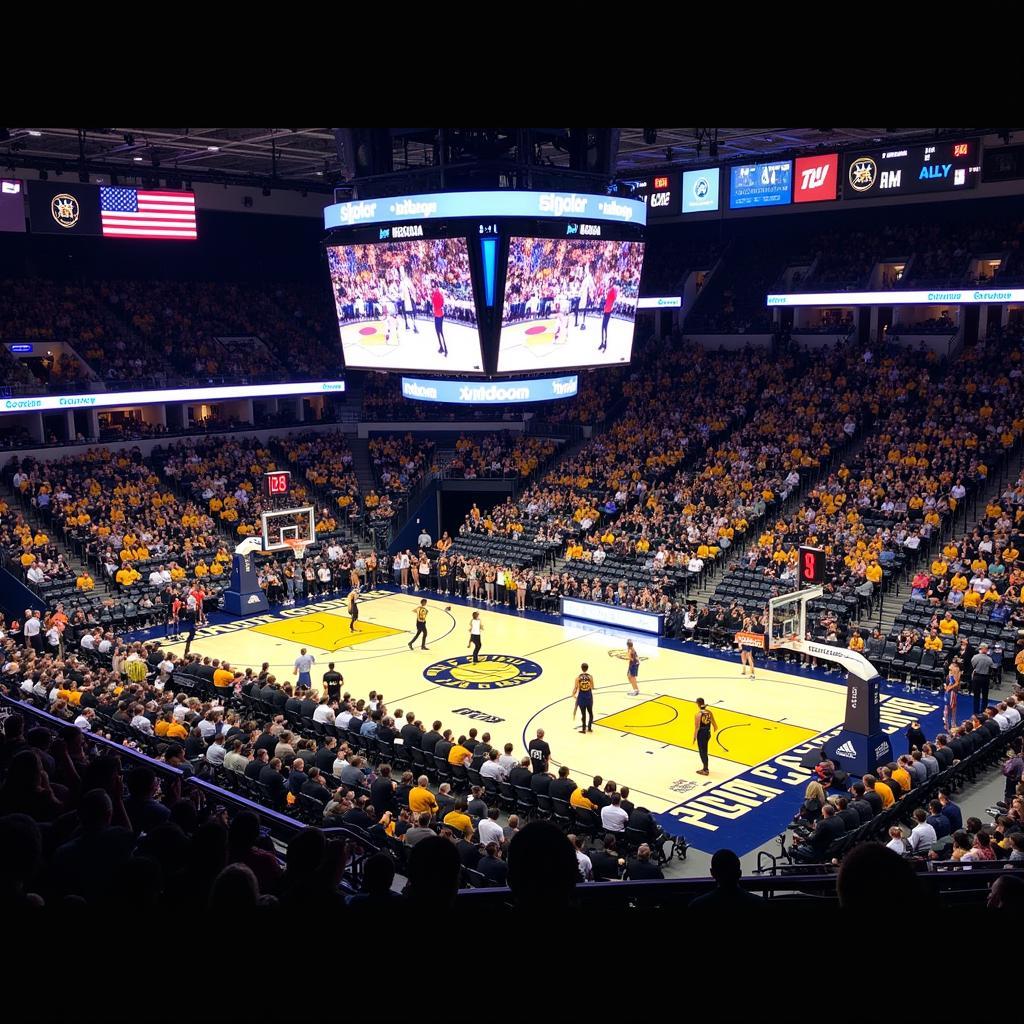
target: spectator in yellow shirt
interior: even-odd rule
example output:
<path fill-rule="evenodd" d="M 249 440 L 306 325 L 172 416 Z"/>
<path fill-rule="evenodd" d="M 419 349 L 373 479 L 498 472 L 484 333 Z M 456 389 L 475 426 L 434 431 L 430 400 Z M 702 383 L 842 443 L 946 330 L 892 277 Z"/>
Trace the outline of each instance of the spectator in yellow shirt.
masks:
<path fill-rule="evenodd" d="M 881 798 L 883 806 L 883 810 L 892 806 L 895 802 L 895 798 L 891 787 L 881 780 L 877 780 L 872 776 L 865 776 L 864 779 L 865 786 L 869 789 L 873 788 L 877 795 Z M 867 783 L 870 777 L 871 783 Z"/>
<path fill-rule="evenodd" d="M 234 672 L 230 669 L 229 665 L 225 662 L 214 671 L 213 679 L 213 683 L 216 688 L 220 690 L 226 690 L 231 688 L 234 680 Z"/>
<path fill-rule="evenodd" d="M 84 571 L 76 578 L 76 589 L 80 591 L 91 591 L 94 587 L 94 581 L 90 574 L 86 571 Z"/>
<path fill-rule="evenodd" d="M 933 628 L 928 636 L 924 641 L 924 649 L 927 651 L 941 651 L 943 647 L 942 640 L 938 634 L 936 629 Z"/>
<path fill-rule="evenodd" d="M 467 758 L 472 759 L 472 753 L 464 746 L 466 739 L 463 735 L 459 740 L 450 750 L 448 756 L 448 762 L 452 765 L 464 765 Z"/>
<path fill-rule="evenodd" d="M 577 787 L 570 796 L 570 806 L 596 811 L 598 808 L 585 794 L 582 788 Z"/>
<path fill-rule="evenodd" d="M 901 762 L 893 768 L 888 769 L 888 773 L 889 777 L 884 780 L 892 787 L 894 784 L 898 786 L 902 794 L 909 792 L 912 786 L 912 780 L 910 775 Z M 887 771 L 883 769 L 883 774 Z"/>
<path fill-rule="evenodd" d="M 957 637 L 959 629 L 959 622 L 947 611 L 942 619 L 939 621 L 938 628 L 943 637 Z"/>
<path fill-rule="evenodd" d="M 468 805 L 465 798 L 459 798 L 456 803 L 455 808 L 444 817 L 444 824 L 462 833 L 466 840 L 471 840 L 474 832 L 472 821 L 466 812 Z"/>
<path fill-rule="evenodd" d="M 426 776 L 422 776 L 418 779 L 417 786 L 410 790 L 408 799 L 410 809 L 414 814 L 427 813 L 434 817 L 438 812 L 439 808 L 436 799 L 429 788 L 429 780 Z"/>
<path fill-rule="evenodd" d="M 116 582 L 123 586 L 131 586 L 140 579 L 140 575 L 130 564 L 126 563 L 117 573 L 115 577 Z"/>

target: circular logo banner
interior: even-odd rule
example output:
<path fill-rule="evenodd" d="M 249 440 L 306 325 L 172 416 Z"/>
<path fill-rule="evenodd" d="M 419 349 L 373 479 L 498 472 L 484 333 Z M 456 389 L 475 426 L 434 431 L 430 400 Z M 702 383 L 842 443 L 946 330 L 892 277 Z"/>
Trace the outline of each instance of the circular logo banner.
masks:
<path fill-rule="evenodd" d="M 475 664 L 470 655 L 446 659 L 428 666 L 424 671 L 424 678 L 432 683 L 454 689 L 469 690 L 493 690 L 522 685 L 531 682 L 542 674 L 542 665 L 527 659 L 505 655 L 482 655 Z"/>

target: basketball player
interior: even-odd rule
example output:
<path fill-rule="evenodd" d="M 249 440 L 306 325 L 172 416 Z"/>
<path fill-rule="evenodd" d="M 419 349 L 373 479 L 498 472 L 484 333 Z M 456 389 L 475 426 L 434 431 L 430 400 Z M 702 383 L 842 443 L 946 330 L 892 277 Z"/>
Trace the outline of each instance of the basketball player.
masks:
<path fill-rule="evenodd" d="M 568 283 L 564 279 L 560 284 L 559 290 L 556 300 L 556 308 L 558 324 L 554 337 L 556 343 L 561 337 L 568 341 L 569 329 L 569 318 L 571 311 L 571 301 L 569 295 Z"/>
<path fill-rule="evenodd" d="M 749 665 L 751 679 L 755 679 L 755 669 L 754 654 L 750 645 L 750 641 L 745 638 L 740 640 L 739 644 L 742 670 L 741 674 L 745 677 Z M 747 634 L 752 631 L 754 627 L 753 619 L 748 617 L 743 620 L 742 631 Z"/>
<path fill-rule="evenodd" d="M 627 673 L 627 679 L 631 687 L 630 696 L 638 696 L 639 692 L 637 679 L 640 662 L 639 655 L 635 648 L 632 640 L 627 640 L 627 647 L 628 662 Z"/>
<path fill-rule="evenodd" d="M 696 704 L 698 709 L 694 721 L 694 741 L 697 745 L 702 763 L 702 769 L 698 770 L 697 775 L 709 776 L 708 746 L 713 731 L 717 731 L 718 727 L 712 711 L 707 707 L 703 698 L 697 698 Z"/>
<path fill-rule="evenodd" d="M 475 665 L 478 661 L 482 642 L 482 625 L 479 611 L 473 611 L 470 624 L 469 633 L 469 641 L 466 648 L 473 647 L 473 652 L 472 660 Z"/>
<path fill-rule="evenodd" d="M 439 343 L 438 353 L 447 357 L 448 351 L 444 335 L 445 299 L 439 284 L 436 280 L 432 282 L 431 303 L 435 326 L 435 330 Z"/>
<path fill-rule="evenodd" d="M 946 681 L 943 690 L 943 717 L 944 727 L 948 729 L 957 727 L 957 704 L 962 672 L 960 659 L 954 659 L 948 668 Z"/>
<path fill-rule="evenodd" d="M 581 733 L 592 732 L 593 714 L 593 698 L 594 680 L 588 669 L 588 663 L 581 663 L 581 673 L 576 678 L 572 694 L 575 699 L 575 707 L 580 709 L 581 717 Z"/>
<path fill-rule="evenodd" d="M 355 632 L 355 625 L 359 618 L 359 614 L 357 598 L 359 592 L 358 587 L 354 587 L 350 592 L 348 596 L 348 613 L 350 617 L 350 632 Z"/>
<path fill-rule="evenodd" d="M 415 298 L 411 281 L 404 267 L 400 271 L 400 309 L 406 331 L 409 326 L 408 317 L 411 312 L 413 318 L 412 323 L 413 333 L 418 333 L 415 315 Z"/>
<path fill-rule="evenodd" d="M 417 638 L 422 637 L 421 650 L 428 650 L 426 645 L 427 637 L 427 628 L 426 621 L 428 612 L 426 599 L 421 599 L 419 605 L 415 610 L 416 622 L 416 631 L 413 638 L 408 645 L 409 649 L 412 650 Z"/>
<path fill-rule="evenodd" d="M 577 296 L 574 303 L 574 326 L 579 325 L 581 330 L 586 330 L 586 318 L 589 308 L 590 298 L 594 285 L 594 281 L 589 263 L 585 269 L 584 273 L 578 287 Z M 583 323 L 579 324 L 579 314 L 582 307 Z"/>
<path fill-rule="evenodd" d="M 388 319 L 388 328 L 386 339 L 390 336 L 393 331 L 397 338 L 399 330 L 399 322 L 398 317 L 400 297 L 398 285 L 392 281 L 390 285 L 388 285 L 386 295 L 386 307 Z"/>
<path fill-rule="evenodd" d="M 615 280 L 611 277 L 607 290 L 603 307 L 603 314 L 601 330 L 601 344 L 598 351 L 606 351 L 607 347 L 607 332 L 610 319 L 617 297 L 618 293 Z"/>

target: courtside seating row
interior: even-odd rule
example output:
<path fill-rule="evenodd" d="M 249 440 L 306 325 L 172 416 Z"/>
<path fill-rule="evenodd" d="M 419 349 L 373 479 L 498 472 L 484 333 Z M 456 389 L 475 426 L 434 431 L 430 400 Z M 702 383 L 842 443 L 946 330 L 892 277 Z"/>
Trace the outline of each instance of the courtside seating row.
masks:
<path fill-rule="evenodd" d="M 906 680 L 938 690 L 944 682 L 944 671 L 949 662 L 949 651 L 944 647 L 943 651 L 928 651 L 917 645 L 904 654 L 899 654 L 897 640 L 890 638 L 882 640 L 869 640 L 865 646 L 865 655 L 880 672 L 890 679 Z M 1004 654 L 1003 647 L 995 646 L 989 652 L 994 665 L 996 681 L 1001 677 Z"/>
<path fill-rule="evenodd" d="M 965 636 L 976 646 L 983 641 L 992 644 L 999 643 L 1009 650 L 1015 645 L 1016 631 L 1013 626 L 992 621 L 985 613 L 959 609 L 950 609 L 952 616 L 959 624 L 959 633 L 957 638 Z M 905 628 L 917 629 L 927 633 L 930 621 L 937 611 L 941 619 L 947 609 L 943 607 L 935 607 L 917 599 L 905 602 L 893 625 L 894 634 Z"/>
<path fill-rule="evenodd" d="M 834 859 L 839 860 L 854 846 L 865 841 L 879 840 L 887 836 L 889 828 L 894 824 L 913 825 L 912 814 L 918 808 L 927 808 L 927 803 L 936 798 L 941 788 L 953 792 L 965 782 L 974 783 L 982 772 L 988 771 L 1001 762 L 1010 743 L 1024 732 L 1024 721 L 1012 729 L 1001 733 L 963 760 L 931 777 L 925 784 L 912 789 L 890 807 L 853 831 L 842 836 L 831 845 L 822 858 L 822 863 L 829 866 Z"/>
<path fill-rule="evenodd" d="M 411 771 L 415 778 L 425 774 L 435 786 L 446 781 L 455 793 L 464 793 L 474 786 L 482 787 L 488 806 L 499 806 L 508 813 L 516 813 L 524 820 L 534 817 L 549 818 L 565 830 L 596 837 L 603 832 L 599 817 L 593 812 L 571 807 L 567 801 L 553 799 L 524 788 L 482 777 L 475 769 L 449 764 L 445 758 L 433 756 L 417 748 L 404 749 L 403 744 L 393 744 L 362 735 L 355 729 L 345 730 L 278 709 L 266 702 L 243 694 L 235 694 L 228 703 L 246 717 L 263 723 L 282 713 L 290 728 L 299 735 L 320 740 L 332 735 L 376 765 L 387 763 L 392 766 L 392 775 L 397 781 L 405 771 Z M 303 816 L 312 824 L 321 824 L 323 808 L 302 798 L 294 808 L 277 807 L 259 784 L 221 769 L 216 780 L 266 806 Z M 201 697 L 214 691 L 205 680 L 176 673 L 169 687 Z M 113 723 L 119 734 L 130 735 L 149 751 L 156 751 L 166 741 L 137 733 L 121 723 Z M 673 855 L 685 856 L 685 841 L 666 838 L 670 852 L 655 851 L 663 862 Z M 635 850 L 647 837 L 626 835 L 628 849 Z M 196 759 L 193 767 L 204 772 L 207 766 L 203 759 Z M 357 796 L 369 795 L 369 789 L 356 786 Z"/>

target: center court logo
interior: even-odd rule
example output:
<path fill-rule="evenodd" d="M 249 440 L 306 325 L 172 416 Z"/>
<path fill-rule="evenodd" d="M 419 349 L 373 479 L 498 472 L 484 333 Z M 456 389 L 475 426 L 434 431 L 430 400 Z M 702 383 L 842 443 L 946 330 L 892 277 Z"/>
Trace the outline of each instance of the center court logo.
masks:
<path fill-rule="evenodd" d="M 496 690 L 522 685 L 533 681 L 541 675 L 543 670 L 541 665 L 528 659 L 504 655 L 482 655 L 477 663 L 473 663 L 471 656 L 466 655 L 446 659 L 428 666 L 424 671 L 424 678 L 434 684 L 460 690 Z"/>

